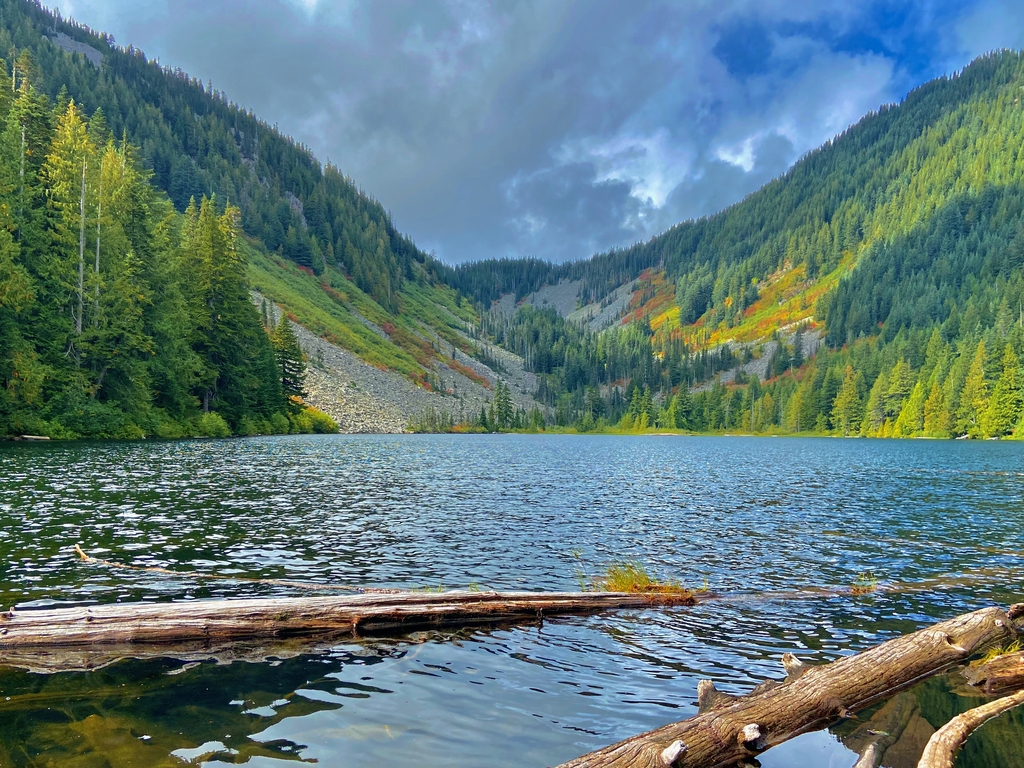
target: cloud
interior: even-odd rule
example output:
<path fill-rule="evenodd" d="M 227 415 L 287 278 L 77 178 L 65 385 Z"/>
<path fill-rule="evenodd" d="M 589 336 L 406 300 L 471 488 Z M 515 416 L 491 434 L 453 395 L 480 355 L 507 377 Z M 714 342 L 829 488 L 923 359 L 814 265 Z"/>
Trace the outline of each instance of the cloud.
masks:
<path fill-rule="evenodd" d="M 973 58 L 988 52 L 1005 48 L 1024 49 L 1024 5 L 1014 0 L 985 0 L 967 11 L 959 22 L 954 25 L 951 43 L 953 59 Z"/>
<path fill-rule="evenodd" d="M 656 207 L 661 207 L 672 190 L 688 175 L 692 162 L 692 153 L 675 143 L 666 128 L 657 128 L 652 135 L 621 134 L 606 140 L 597 140 L 589 137 L 564 144 L 555 155 L 559 165 L 569 165 L 588 159 L 595 167 L 594 182 L 599 183 L 614 181 L 627 183 L 635 197 Z"/>
<path fill-rule="evenodd" d="M 392 211 L 399 226 L 425 248 L 452 262 L 495 256 L 535 255 L 561 261 L 648 238 L 686 217 L 709 214 L 742 198 L 871 109 L 898 98 L 920 80 L 966 63 L 965 56 L 998 43 L 989 29 L 1000 12 L 1021 14 L 1014 3 L 986 0 L 967 8 L 942 0 L 929 4 L 849 3 L 838 0 L 724 0 L 701 2 L 594 0 L 483 2 L 464 0 L 174 0 L 74 0 L 74 15 L 195 75 L 334 162 Z"/>

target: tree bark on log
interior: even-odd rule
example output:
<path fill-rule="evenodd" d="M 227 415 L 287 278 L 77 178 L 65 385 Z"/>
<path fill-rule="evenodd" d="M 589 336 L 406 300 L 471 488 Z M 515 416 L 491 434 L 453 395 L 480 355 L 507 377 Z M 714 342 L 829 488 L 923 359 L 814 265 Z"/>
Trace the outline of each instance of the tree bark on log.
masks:
<path fill-rule="evenodd" d="M 711 697 L 706 688 L 703 697 L 711 706 L 694 717 L 625 740 L 563 764 L 562 768 L 711 768 L 733 764 L 802 733 L 822 728 L 911 684 L 967 659 L 978 649 L 1016 634 L 1014 620 L 1024 614 L 1024 605 L 1016 605 L 1009 613 L 994 607 L 957 617 L 825 665 L 804 668 L 794 680 L 795 665 L 790 661 L 786 666 L 792 680 L 784 683 L 769 683 L 738 699 Z"/>
<path fill-rule="evenodd" d="M 333 597 L 256 598 L 160 603 L 125 603 L 42 610 L 0 612 L 0 664 L 5 651 L 118 644 L 165 644 L 195 641 L 214 642 L 319 635 L 354 636 L 411 631 L 417 629 L 493 623 L 617 609 L 695 604 L 692 594 L 585 592 L 546 593 L 536 592 L 476 592 L 458 591 L 445 593 L 409 593 L 369 594 Z"/>
<path fill-rule="evenodd" d="M 972 709 L 955 717 L 937 731 L 930 739 L 918 764 L 918 768 L 953 768 L 955 754 L 974 730 L 989 720 L 1007 711 L 1024 703 L 1024 689 L 1013 694 Z"/>
<path fill-rule="evenodd" d="M 1024 688 L 1024 651 L 1001 655 L 985 663 L 968 667 L 964 671 L 964 675 L 972 685 L 982 687 L 985 692 L 991 694 L 1018 690 Z"/>

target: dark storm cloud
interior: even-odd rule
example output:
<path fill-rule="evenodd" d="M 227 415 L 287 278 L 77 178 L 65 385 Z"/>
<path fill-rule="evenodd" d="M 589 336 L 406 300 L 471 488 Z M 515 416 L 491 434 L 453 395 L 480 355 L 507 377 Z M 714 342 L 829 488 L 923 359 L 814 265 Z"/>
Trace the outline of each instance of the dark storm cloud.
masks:
<path fill-rule="evenodd" d="M 398 224 L 423 247 L 452 262 L 494 256 L 535 255 L 562 261 L 646 238 L 685 218 L 709 214 L 738 200 L 787 168 L 795 159 L 883 102 L 897 99 L 918 80 L 966 63 L 968 55 L 1002 45 L 1020 45 L 989 22 L 1001 12 L 1021 15 L 1015 4 L 993 0 L 962 9 L 961 4 L 852 4 L 838 0 L 728 0 L 687 3 L 529 0 L 515 3 L 461 2 L 457 0 L 202 0 L 76 0 L 63 10 L 205 80 L 334 162 L 392 211 Z"/>

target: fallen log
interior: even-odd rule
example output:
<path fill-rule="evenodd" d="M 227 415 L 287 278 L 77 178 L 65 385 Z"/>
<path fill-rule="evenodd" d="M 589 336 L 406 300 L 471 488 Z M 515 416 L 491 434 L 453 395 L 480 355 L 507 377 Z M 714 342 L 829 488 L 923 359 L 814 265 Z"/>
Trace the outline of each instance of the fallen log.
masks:
<path fill-rule="evenodd" d="M 960 616 L 824 665 L 800 668 L 787 658 L 788 682 L 763 684 L 747 695 L 739 698 L 713 696 L 708 684 L 701 683 L 706 708 L 694 717 L 630 738 L 565 763 L 562 768 L 711 768 L 737 763 L 804 732 L 822 728 L 917 682 L 964 660 L 983 647 L 1016 635 L 1015 621 L 1024 615 L 1024 604 L 1014 606 L 1007 612 L 995 607 Z"/>
<path fill-rule="evenodd" d="M 986 693 L 993 694 L 1024 689 L 1024 651 L 1003 654 L 983 663 L 965 668 L 963 673 L 970 684 L 982 688 Z"/>
<path fill-rule="evenodd" d="M 124 603 L 41 610 L 0 612 L 0 664 L 6 652 L 43 648 L 61 648 L 123 644 L 168 644 L 194 641 L 217 642 L 319 635 L 357 636 L 540 618 L 547 616 L 589 613 L 615 609 L 695 604 L 696 599 L 690 592 L 658 593 L 568 592 L 563 593 L 454 591 L 445 593 L 421 593 L 417 592 L 288 598 L 254 598 L 158 603 Z"/>
<path fill-rule="evenodd" d="M 918 768 L 953 768 L 955 754 L 973 731 L 989 720 L 1024 703 L 1024 689 L 1013 694 L 972 709 L 955 717 L 932 735 L 918 764 Z"/>
<path fill-rule="evenodd" d="M 358 642 L 360 646 L 383 656 L 397 644 L 416 645 L 433 640 L 445 643 L 473 637 L 495 630 L 541 623 L 542 619 L 521 618 L 512 622 L 479 623 L 467 627 L 415 630 L 396 637 L 389 636 L 353 638 L 349 633 L 318 633 L 313 636 L 262 638 L 248 640 L 198 641 L 152 644 L 107 644 L 84 646 L 33 647 L 0 650 L 0 666 L 12 667 L 39 674 L 47 674 L 94 671 L 125 660 L 174 659 L 185 663 L 187 668 L 203 663 L 218 664 L 279 662 L 305 655 L 321 655 L 329 652 L 340 643 Z"/>

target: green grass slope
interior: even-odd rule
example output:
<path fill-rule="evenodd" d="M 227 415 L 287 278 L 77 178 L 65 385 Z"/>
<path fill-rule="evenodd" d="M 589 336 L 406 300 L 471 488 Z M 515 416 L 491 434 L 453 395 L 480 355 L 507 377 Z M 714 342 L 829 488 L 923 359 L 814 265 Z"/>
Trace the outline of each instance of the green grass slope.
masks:
<path fill-rule="evenodd" d="M 398 301 L 398 311 L 391 312 L 381 306 L 338 270 L 329 268 L 320 276 L 278 256 L 270 255 L 250 242 L 245 247 L 248 260 L 250 285 L 267 299 L 282 307 L 291 319 L 317 335 L 354 353 L 364 361 L 379 368 L 397 372 L 430 389 L 433 362 L 440 361 L 454 368 L 459 365 L 442 353 L 431 339 L 434 334 L 467 353 L 473 350 L 464 337 L 465 329 L 479 323 L 479 318 L 468 302 L 451 288 L 434 282 L 424 270 L 404 283 Z M 363 322 L 360 318 L 374 325 L 383 332 L 383 336 Z"/>

